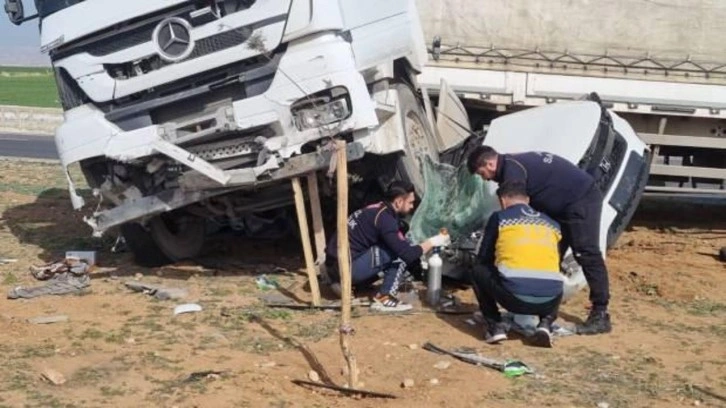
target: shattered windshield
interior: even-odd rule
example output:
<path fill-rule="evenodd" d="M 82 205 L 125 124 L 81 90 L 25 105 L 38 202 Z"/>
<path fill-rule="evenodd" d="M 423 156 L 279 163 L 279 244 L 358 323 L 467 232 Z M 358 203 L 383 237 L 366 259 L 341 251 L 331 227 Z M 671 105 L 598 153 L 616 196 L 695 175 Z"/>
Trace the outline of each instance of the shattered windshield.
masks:
<path fill-rule="evenodd" d="M 85 0 L 35 0 L 35 4 L 38 14 L 41 19 L 51 14 L 63 9 L 75 5 Z"/>
<path fill-rule="evenodd" d="M 424 165 L 425 192 L 419 207 L 412 217 L 409 238 L 414 242 L 422 242 L 427 238 L 437 234 L 440 228 L 446 227 L 454 242 L 484 227 L 484 223 L 493 212 L 499 209 L 499 204 L 495 196 L 486 188 L 482 179 L 478 176 L 469 173 L 465 162 L 457 167 L 442 163 L 434 163 L 427 155 Z"/>

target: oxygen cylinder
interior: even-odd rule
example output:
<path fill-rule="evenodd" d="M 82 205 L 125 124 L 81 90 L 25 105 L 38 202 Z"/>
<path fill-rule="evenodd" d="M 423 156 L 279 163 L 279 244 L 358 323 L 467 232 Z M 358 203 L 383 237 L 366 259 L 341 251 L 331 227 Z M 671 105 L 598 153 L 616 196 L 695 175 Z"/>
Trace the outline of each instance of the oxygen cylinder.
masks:
<path fill-rule="evenodd" d="M 432 307 L 438 306 L 440 298 L 441 292 L 442 268 L 443 261 L 439 254 L 440 249 L 438 247 L 433 249 L 433 254 L 429 257 L 428 262 L 427 291 L 427 303 Z"/>

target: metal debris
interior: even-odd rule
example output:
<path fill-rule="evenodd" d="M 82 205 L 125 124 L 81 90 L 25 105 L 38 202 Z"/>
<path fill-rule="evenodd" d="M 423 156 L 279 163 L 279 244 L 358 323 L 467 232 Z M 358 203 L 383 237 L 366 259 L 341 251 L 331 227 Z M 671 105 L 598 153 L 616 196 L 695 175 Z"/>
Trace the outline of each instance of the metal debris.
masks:
<path fill-rule="evenodd" d="M 128 281 L 123 284 L 128 288 L 137 292 L 142 292 L 161 300 L 180 299 L 188 296 L 188 290 L 183 288 L 167 287 L 159 285 L 144 283 L 137 281 Z"/>

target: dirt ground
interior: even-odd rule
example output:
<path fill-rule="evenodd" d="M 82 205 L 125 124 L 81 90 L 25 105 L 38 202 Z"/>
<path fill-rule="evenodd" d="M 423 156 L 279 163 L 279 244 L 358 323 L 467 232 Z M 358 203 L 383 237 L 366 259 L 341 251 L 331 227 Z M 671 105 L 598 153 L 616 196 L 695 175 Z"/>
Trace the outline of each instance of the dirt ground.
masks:
<path fill-rule="evenodd" d="M 72 211 L 58 165 L 1 161 L 0 170 L 0 258 L 15 258 L 18 262 L 0 265 L 0 288 L 6 292 L 19 285 L 40 285 L 28 272 L 28 266 L 60 258 L 66 249 L 97 249 L 102 266 L 116 269 L 92 273 L 91 289 L 80 295 L 42 297 L 28 300 L 0 299 L 1 407 L 142 407 L 412 407 L 417 406 L 486 407 L 639 407 L 722 406 L 726 403 L 701 391 L 705 389 L 724 396 L 726 392 L 726 265 L 715 258 L 719 248 L 726 245 L 726 220 L 724 209 L 659 203 L 641 206 L 631 227 L 607 256 L 611 275 L 613 332 L 605 336 L 560 338 L 553 349 L 535 349 L 516 339 L 499 346 L 487 346 L 481 339 L 481 328 L 467 324 L 470 315 L 435 315 L 423 307 L 406 316 L 371 315 L 364 309 L 355 311 L 353 347 L 364 389 L 394 394 L 398 399 L 354 399 L 293 384 L 292 379 L 307 379 L 315 358 L 323 365 L 318 374 L 342 386 L 346 379 L 338 334 L 338 313 L 264 308 L 258 297 L 271 293 L 256 288 L 255 277 L 264 272 L 276 278 L 288 294 L 309 299 L 299 246 L 296 242 L 251 242 L 227 237 L 213 241 L 201 262 L 154 269 L 134 267 L 130 253 L 112 254 L 113 233 L 101 240 L 92 239 L 79 214 Z M 537 370 L 537 375 L 508 379 L 493 370 L 470 365 L 420 349 L 427 340 L 446 348 L 472 347 L 488 357 L 521 359 Z M 162 301 L 126 289 L 122 283 L 133 279 L 189 289 L 190 295 L 182 301 Z M 587 293 L 564 305 L 559 320 L 566 325 L 586 316 Z M 42 325 L 28 323 L 30 317 L 67 314 L 69 321 Z M 54 369 L 67 379 L 63 385 L 53 385 L 39 379 L 44 369 Z M 173 307 L 189 301 L 202 305 L 202 312 L 173 316 Z M 454 290 L 467 308 L 474 308 L 471 290 Z M 221 374 L 189 378 L 192 373 L 212 370 Z M 401 388 L 403 379 L 413 379 L 413 387 Z M 309 352 L 298 347 L 290 337 L 306 345 Z"/>

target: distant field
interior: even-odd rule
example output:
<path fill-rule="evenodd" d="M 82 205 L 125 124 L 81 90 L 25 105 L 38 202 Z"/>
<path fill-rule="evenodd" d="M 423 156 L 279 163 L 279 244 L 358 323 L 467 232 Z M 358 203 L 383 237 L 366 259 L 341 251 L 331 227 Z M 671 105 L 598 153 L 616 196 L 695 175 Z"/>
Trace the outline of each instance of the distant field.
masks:
<path fill-rule="evenodd" d="M 57 92 L 53 72 L 51 68 L 17 67 L 4 67 L 0 66 L 0 105 L 12 105 L 46 107 L 59 107 Z"/>

